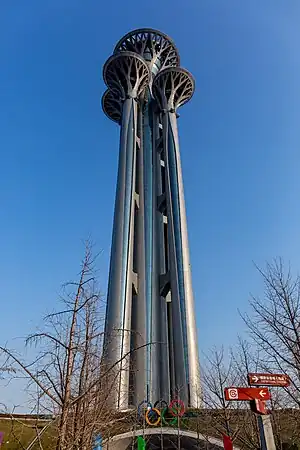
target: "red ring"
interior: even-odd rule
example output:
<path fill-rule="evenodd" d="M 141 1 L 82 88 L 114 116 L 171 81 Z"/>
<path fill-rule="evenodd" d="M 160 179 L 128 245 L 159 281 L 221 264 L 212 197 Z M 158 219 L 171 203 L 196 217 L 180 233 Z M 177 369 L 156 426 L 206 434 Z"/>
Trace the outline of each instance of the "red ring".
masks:
<path fill-rule="evenodd" d="M 184 415 L 185 411 L 185 406 L 183 401 L 179 399 L 175 400 L 176 399 L 172 400 L 169 406 L 171 414 L 175 417 L 181 417 Z M 179 405 L 181 406 L 180 410 L 176 409 L 174 414 L 173 407 L 174 403 L 175 405 Z"/>

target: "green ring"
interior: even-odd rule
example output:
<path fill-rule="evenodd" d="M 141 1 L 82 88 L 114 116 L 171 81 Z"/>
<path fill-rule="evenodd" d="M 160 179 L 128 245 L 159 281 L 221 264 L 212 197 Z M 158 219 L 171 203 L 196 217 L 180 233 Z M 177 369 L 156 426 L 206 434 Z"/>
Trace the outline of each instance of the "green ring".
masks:
<path fill-rule="evenodd" d="M 161 417 L 162 421 L 165 425 L 173 426 L 177 424 L 178 418 L 179 417 L 174 417 L 171 422 L 171 423 L 166 421 L 165 416 L 164 418 L 166 411 L 170 408 L 165 407 L 162 411 L 161 413 Z"/>

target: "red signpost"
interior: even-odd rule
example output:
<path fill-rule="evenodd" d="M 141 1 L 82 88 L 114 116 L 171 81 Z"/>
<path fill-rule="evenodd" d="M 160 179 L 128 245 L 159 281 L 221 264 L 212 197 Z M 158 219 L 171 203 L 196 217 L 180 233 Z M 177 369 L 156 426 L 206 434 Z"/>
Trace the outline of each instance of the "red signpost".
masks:
<path fill-rule="evenodd" d="M 249 373 L 248 375 L 248 379 L 249 385 L 256 386 L 263 386 L 261 385 L 267 386 L 282 387 L 286 387 L 290 385 L 290 379 L 288 375 L 282 374 L 278 374 L 256 373 Z"/>
<path fill-rule="evenodd" d="M 268 411 L 266 407 L 266 401 L 271 399 L 271 395 L 268 387 L 251 387 L 247 388 L 239 387 L 230 387 L 224 389 L 225 399 L 228 401 L 249 401 L 251 410 L 256 414 L 260 432 L 260 436 L 261 448 L 264 450 L 276 450 L 275 442 L 272 429 L 271 419 Z M 282 374 L 252 373 L 248 373 L 248 382 L 250 386 L 262 386 L 285 387 L 290 386 L 290 379 L 288 375 Z M 224 438 L 224 448 L 226 449 L 227 442 Z"/>
<path fill-rule="evenodd" d="M 224 392 L 225 394 L 225 399 L 228 401 L 240 401 L 261 400 L 270 400 L 271 396 L 269 391 L 268 388 L 253 388 L 231 387 L 229 388 L 225 388 Z"/>

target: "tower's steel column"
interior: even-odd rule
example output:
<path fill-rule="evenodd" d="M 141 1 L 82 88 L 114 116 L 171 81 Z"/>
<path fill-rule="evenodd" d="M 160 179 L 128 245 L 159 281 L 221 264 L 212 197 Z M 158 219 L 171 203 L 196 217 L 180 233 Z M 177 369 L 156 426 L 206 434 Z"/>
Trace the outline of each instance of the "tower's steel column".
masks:
<path fill-rule="evenodd" d="M 146 307 L 145 284 L 145 228 L 144 221 L 145 217 L 144 208 L 144 148 L 142 136 L 143 136 L 143 121 L 141 109 L 139 107 L 138 116 L 138 141 L 136 171 L 136 189 L 138 196 L 138 204 L 135 208 L 136 214 L 135 222 L 136 226 L 135 230 L 136 234 L 134 238 L 135 245 L 136 261 L 135 273 L 137 274 L 136 281 L 136 290 L 133 296 L 132 315 L 131 331 L 132 335 L 131 350 L 133 350 L 131 357 L 131 384 L 129 388 L 131 395 L 131 402 L 129 404 L 137 405 L 142 399 L 146 398 L 146 385 L 145 381 L 146 365 L 146 353 L 148 348 L 145 345 L 147 341 L 146 336 Z"/>
<path fill-rule="evenodd" d="M 119 164 L 115 208 L 110 267 L 105 329 L 104 355 L 106 364 L 114 367 L 113 375 L 117 380 L 117 388 L 113 388 L 111 398 L 116 406 L 120 408 L 128 408 L 129 396 L 130 392 L 129 387 L 131 331 L 132 303 L 132 292 L 135 287 L 137 291 L 134 269 L 133 253 L 135 210 L 136 152 L 138 139 L 137 132 L 137 98 L 149 80 L 149 71 L 145 62 L 137 54 L 127 52 L 111 57 L 104 66 L 104 79 L 108 87 L 118 92 L 122 106 Z"/>
<path fill-rule="evenodd" d="M 188 403 L 192 406 L 199 407 L 201 394 L 200 389 L 200 379 L 198 355 L 197 336 L 191 275 L 185 205 L 178 136 L 176 110 L 190 99 L 194 90 L 194 82 L 191 76 L 186 70 L 179 68 L 171 68 L 161 71 L 154 80 L 153 92 L 163 114 L 163 138 L 168 182 L 167 199 L 168 217 L 174 229 L 170 229 L 171 243 L 170 241 L 171 252 L 174 251 L 173 260 L 170 277 L 171 281 L 172 303 L 172 317 L 177 323 L 172 325 L 177 331 L 173 337 L 176 389 L 180 388 L 180 384 L 188 386 Z M 178 282 L 176 286 L 172 285 L 173 278 Z M 179 321 L 181 327 L 176 328 Z"/>
<path fill-rule="evenodd" d="M 161 277 L 168 272 L 168 248 L 165 239 L 165 228 L 167 225 L 167 219 L 165 207 L 165 183 L 163 171 L 164 169 L 164 162 L 162 152 L 162 127 L 160 114 L 156 104 L 152 112 L 153 114 L 153 130 L 152 134 L 153 142 L 153 171 L 154 205 L 153 203 L 154 215 L 153 240 L 155 249 L 154 258 L 155 273 L 153 273 L 153 286 L 155 302 L 153 314 L 155 318 L 155 335 L 153 332 L 153 339 L 157 341 L 156 348 L 156 358 L 157 394 L 155 398 L 159 399 L 163 399 L 168 402 L 170 399 L 170 386 L 169 345 L 168 318 L 166 296 L 161 290 Z"/>
<path fill-rule="evenodd" d="M 189 404 L 194 407 L 200 407 L 201 403 L 200 373 L 199 366 L 198 344 L 193 293 L 191 274 L 191 268 L 189 252 L 189 248 L 185 205 L 183 183 L 181 165 L 177 127 L 177 121 L 175 113 L 169 113 L 169 125 L 172 130 L 172 134 L 174 139 L 177 168 L 178 191 L 180 218 L 182 257 L 183 278 L 184 286 L 184 297 L 185 301 L 182 305 L 183 311 L 185 308 L 185 314 L 186 340 L 185 344 L 187 351 L 188 374 L 189 396 Z"/>
<path fill-rule="evenodd" d="M 145 256 L 146 310 L 146 338 L 149 345 L 147 348 L 146 371 L 147 399 L 156 399 L 160 398 L 160 373 L 158 361 L 159 361 L 159 329 L 158 298 L 159 294 L 158 285 L 157 252 L 156 222 L 155 218 L 156 206 L 156 182 L 155 173 L 153 169 L 155 151 L 153 145 L 153 113 L 152 115 L 153 103 L 149 88 L 147 90 L 143 112 L 143 122 L 144 126 L 143 131 L 144 153 L 144 195 L 145 227 Z"/>

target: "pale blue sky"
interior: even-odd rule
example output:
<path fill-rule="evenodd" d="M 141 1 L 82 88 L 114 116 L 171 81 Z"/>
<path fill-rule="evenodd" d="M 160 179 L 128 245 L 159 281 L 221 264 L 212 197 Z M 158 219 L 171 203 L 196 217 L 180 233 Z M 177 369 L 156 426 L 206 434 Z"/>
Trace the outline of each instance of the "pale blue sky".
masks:
<path fill-rule="evenodd" d="M 106 291 L 118 155 L 118 127 L 103 115 L 99 102 L 105 87 L 101 77 L 102 67 L 120 37 L 133 28 L 150 27 L 162 30 L 174 39 L 180 51 L 182 65 L 192 72 L 196 80 L 196 92 L 191 102 L 182 108 L 179 123 L 200 348 L 203 352 L 213 345 L 233 345 L 237 332 L 244 332 L 236 309 L 246 310 L 249 292 L 260 293 L 261 285 L 252 263 L 253 259 L 259 264 L 280 254 L 298 269 L 300 265 L 299 213 L 300 119 L 300 2 L 296 0 L 164 0 L 160 2 L 105 2 L 90 0 L 30 0 L 19 2 L 2 0 L 0 9 L 0 145 L 2 168 L 0 180 L 1 229 L 0 246 L 1 316 L 0 341 L 20 348 L 20 342 L 13 339 L 31 331 L 44 312 L 55 307 L 61 283 L 74 277 L 77 273 L 83 248 L 81 240 L 91 235 L 103 253 L 99 261 L 102 289 Z M 2 400 L 15 401 L 19 393 L 9 388 L 0 393 Z"/>

